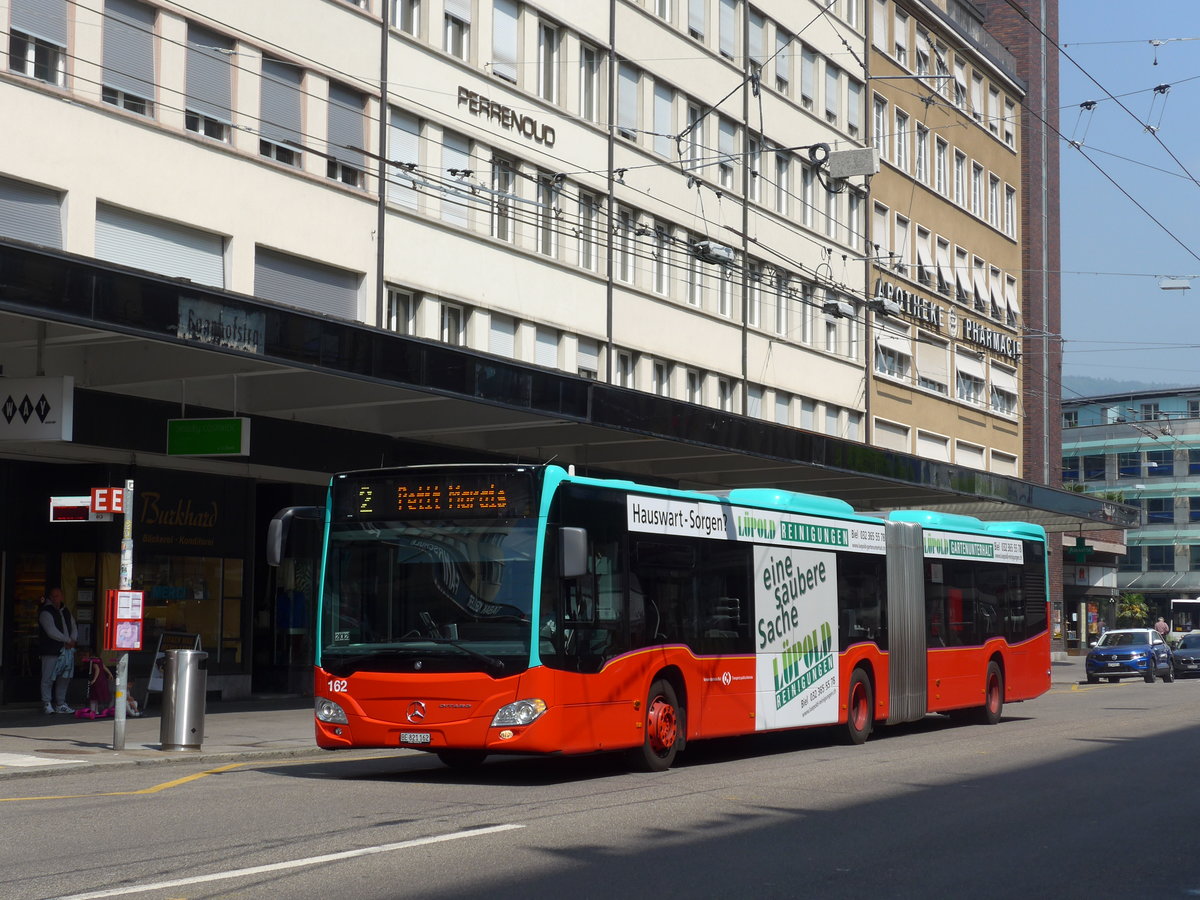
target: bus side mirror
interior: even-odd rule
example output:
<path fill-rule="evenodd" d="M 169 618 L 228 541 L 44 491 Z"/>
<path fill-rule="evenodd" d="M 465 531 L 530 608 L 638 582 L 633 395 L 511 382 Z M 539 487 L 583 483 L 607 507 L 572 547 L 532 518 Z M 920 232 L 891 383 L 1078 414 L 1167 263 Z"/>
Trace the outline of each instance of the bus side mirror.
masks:
<path fill-rule="evenodd" d="M 323 519 L 325 512 L 325 507 L 302 506 L 282 508 L 272 519 L 268 527 L 266 547 L 266 560 L 269 566 L 276 567 L 280 564 L 287 541 L 291 520 L 296 517 L 308 519 Z"/>
<path fill-rule="evenodd" d="M 565 578 L 575 578 L 586 574 L 588 570 L 587 533 L 586 529 L 575 527 L 561 527 L 559 531 L 560 559 L 560 577 Z"/>

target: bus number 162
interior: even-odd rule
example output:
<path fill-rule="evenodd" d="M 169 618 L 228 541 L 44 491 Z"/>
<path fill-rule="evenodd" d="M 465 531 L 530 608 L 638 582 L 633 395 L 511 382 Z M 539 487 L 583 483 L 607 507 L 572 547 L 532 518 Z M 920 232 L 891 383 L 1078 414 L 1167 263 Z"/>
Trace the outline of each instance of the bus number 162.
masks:
<path fill-rule="evenodd" d="M 348 687 L 347 680 L 343 679 L 332 679 L 327 682 L 328 691 L 335 693 L 342 693 L 346 692 Z"/>

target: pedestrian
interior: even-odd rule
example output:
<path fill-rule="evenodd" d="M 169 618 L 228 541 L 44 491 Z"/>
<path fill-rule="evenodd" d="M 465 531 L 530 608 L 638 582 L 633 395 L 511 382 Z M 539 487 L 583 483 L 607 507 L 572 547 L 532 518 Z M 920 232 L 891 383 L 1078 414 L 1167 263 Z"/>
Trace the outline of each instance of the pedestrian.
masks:
<path fill-rule="evenodd" d="M 38 616 L 38 635 L 37 646 L 41 661 L 40 693 L 44 714 L 70 714 L 75 711 L 66 703 L 67 690 L 74 668 L 74 652 L 77 636 L 76 624 L 70 610 L 64 606 L 64 596 L 61 587 L 53 587 L 42 600 Z M 54 696 L 52 703 L 52 687 Z"/>
<path fill-rule="evenodd" d="M 87 690 L 88 708 L 75 711 L 76 718 L 100 718 L 113 715 L 113 711 L 111 684 L 112 674 L 100 656 L 91 652 L 91 648 L 84 648 L 82 662 L 88 670 L 88 686 Z"/>
<path fill-rule="evenodd" d="M 1159 635 L 1165 639 L 1170 629 L 1168 624 L 1165 622 L 1164 618 L 1160 616 L 1154 626 L 1154 628 Z"/>

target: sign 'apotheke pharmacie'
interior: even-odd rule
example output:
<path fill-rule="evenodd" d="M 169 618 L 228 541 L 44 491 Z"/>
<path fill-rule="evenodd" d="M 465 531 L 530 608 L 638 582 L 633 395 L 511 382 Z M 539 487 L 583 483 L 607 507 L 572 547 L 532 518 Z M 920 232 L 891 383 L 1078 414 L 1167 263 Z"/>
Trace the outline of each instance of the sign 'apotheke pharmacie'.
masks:
<path fill-rule="evenodd" d="M 956 310 L 946 308 L 910 290 L 879 278 L 876 282 L 874 294 L 876 298 L 891 300 L 899 304 L 904 314 L 940 330 L 946 323 L 948 332 L 953 336 L 957 336 L 959 316 Z M 961 340 L 996 353 L 1018 362 L 1021 355 L 1020 340 L 1004 332 L 990 328 L 969 318 L 963 318 Z"/>
<path fill-rule="evenodd" d="M 554 146 L 556 137 L 553 127 L 547 124 L 540 124 L 532 117 L 500 103 L 460 85 L 458 89 L 457 101 L 460 107 L 465 105 L 471 114 L 499 122 L 501 126 L 549 148 Z"/>

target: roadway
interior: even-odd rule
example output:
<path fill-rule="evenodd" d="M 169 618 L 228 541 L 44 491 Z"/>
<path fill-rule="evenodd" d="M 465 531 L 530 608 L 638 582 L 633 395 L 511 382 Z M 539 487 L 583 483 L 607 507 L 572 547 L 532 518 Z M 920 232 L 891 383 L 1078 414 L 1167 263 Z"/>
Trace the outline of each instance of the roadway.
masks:
<path fill-rule="evenodd" d="M 631 774 L 613 757 L 492 760 L 473 774 L 452 773 L 428 755 L 352 752 L 274 759 L 181 762 L 170 766 L 95 767 L 0 781 L 0 816 L 8 824 L 0 858 L 6 900 L 55 897 L 236 898 L 395 898 L 664 897 L 1083 897 L 1101 893 L 1182 897 L 1200 894 L 1200 874 L 1192 863 L 1194 816 L 1190 783 L 1200 748 L 1200 681 L 1085 685 L 1056 676 L 1052 692 L 1032 702 L 1007 706 L 999 726 L 958 725 L 935 715 L 913 725 L 880 729 L 861 747 L 839 746 L 821 731 L 693 744 L 675 769 L 663 774 Z"/>

